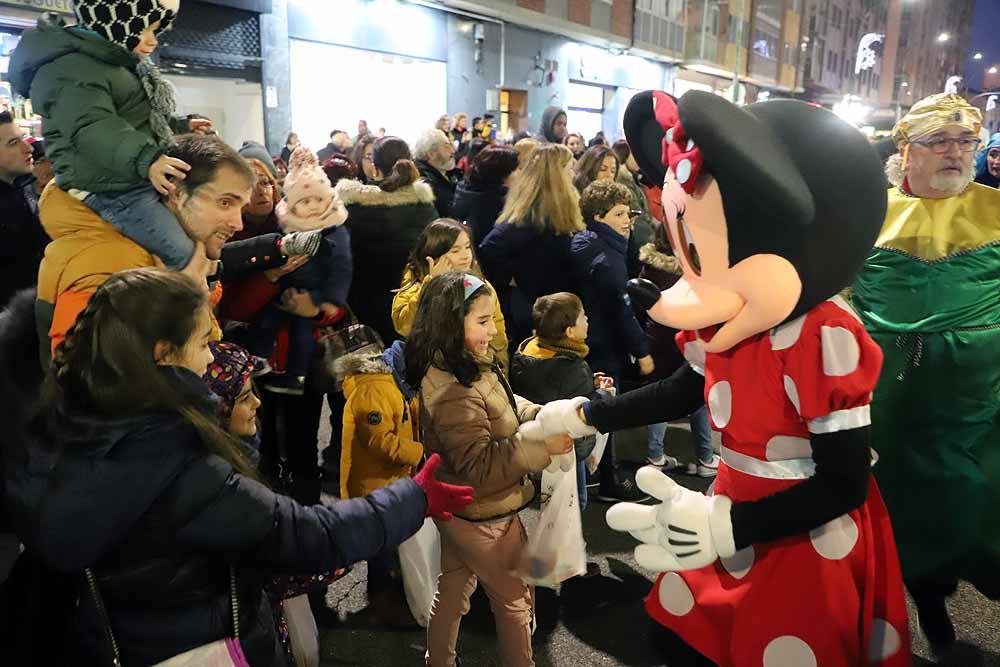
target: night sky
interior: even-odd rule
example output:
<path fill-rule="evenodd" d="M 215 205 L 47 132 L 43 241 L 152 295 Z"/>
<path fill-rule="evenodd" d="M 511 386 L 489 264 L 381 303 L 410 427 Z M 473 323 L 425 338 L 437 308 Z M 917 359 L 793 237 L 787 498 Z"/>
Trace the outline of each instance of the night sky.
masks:
<path fill-rule="evenodd" d="M 1000 0 L 977 0 L 975 8 L 968 58 L 966 65 L 966 85 L 970 88 L 978 89 L 982 88 L 984 70 L 995 64 L 1000 65 L 1000 41 L 997 37 L 997 32 L 1000 27 Z M 972 60 L 971 56 L 978 51 L 983 54 L 983 59 L 978 61 Z"/>

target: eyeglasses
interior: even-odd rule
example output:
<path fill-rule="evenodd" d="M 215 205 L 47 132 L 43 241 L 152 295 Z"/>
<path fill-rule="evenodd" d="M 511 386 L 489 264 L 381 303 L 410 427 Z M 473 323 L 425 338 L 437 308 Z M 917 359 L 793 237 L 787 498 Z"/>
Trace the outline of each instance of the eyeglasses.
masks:
<path fill-rule="evenodd" d="M 960 138 L 939 138 L 928 141 L 917 141 L 911 142 L 927 148 L 936 154 L 941 155 L 945 154 L 949 151 L 952 144 L 958 147 L 959 151 L 963 153 L 969 153 L 975 151 L 981 142 L 981 139 L 974 137 L 962 137 Z"/>

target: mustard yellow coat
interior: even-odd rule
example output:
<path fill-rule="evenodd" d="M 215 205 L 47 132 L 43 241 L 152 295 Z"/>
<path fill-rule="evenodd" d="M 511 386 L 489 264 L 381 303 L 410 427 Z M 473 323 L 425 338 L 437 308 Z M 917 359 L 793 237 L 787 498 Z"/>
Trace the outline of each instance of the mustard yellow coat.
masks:
<path fill-rule="evenodd" d="M 397 386 L 390 368 L 380 357 L 360 354 L 348 356 L 340 362 L 346 377 L 343 385 L 346 402 L 344 410 L 341 461 L 341 498 L 354 498 L 364 496 L 398 479 L 410 476 L 422 457 L 424 449 L 419 439 L 419 409 L 417 397 L 407 401 Z"/>

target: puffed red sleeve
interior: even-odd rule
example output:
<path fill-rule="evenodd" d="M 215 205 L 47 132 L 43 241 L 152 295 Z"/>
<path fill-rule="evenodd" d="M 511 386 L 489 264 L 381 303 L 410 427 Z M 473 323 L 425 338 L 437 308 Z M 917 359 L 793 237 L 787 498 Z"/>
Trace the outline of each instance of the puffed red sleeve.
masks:
<path fill-rule="evenodd" d="M 683 357 L 694 371 L 703 376 L 705 375 L 705 353 L 703 342 L 699 339 L 696 331 L 685 331 L 681 330 L 675 336 L 675 342 Z"/>
<path fill-rule="evenodd" d="M 868 334 L 857 317 L 846 303 L 829 300 L 805 316 L 799 340 L 789 349 L 784 363 L 783 380 L 785 393 L 813 434 L 828 434 L 870 425 L 870 401 L 881 371 L 883 356 L 881 350 Z"/>

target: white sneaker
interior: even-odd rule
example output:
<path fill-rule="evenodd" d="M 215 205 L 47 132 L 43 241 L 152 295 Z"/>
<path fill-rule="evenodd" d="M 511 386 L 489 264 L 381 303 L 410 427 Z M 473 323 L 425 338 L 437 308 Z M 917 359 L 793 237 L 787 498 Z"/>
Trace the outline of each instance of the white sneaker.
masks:
<path fill-rule="evenodd" d="M 712 456 L 711 460 L 707 462 L 699 460 L 696 469 L 697 476 L 705 478 L 715 477 L 718 472 L 718 468 L 721 457 L 717 454 Z"/>
<path fill-rule="evenodd" d="M 647 457 L 646 464 L 663 470 L 671 470 L 679 467 L 680 463 L 675 457 L 664 455 L 662 455 L 656 459 L 654 459 Z"/>

